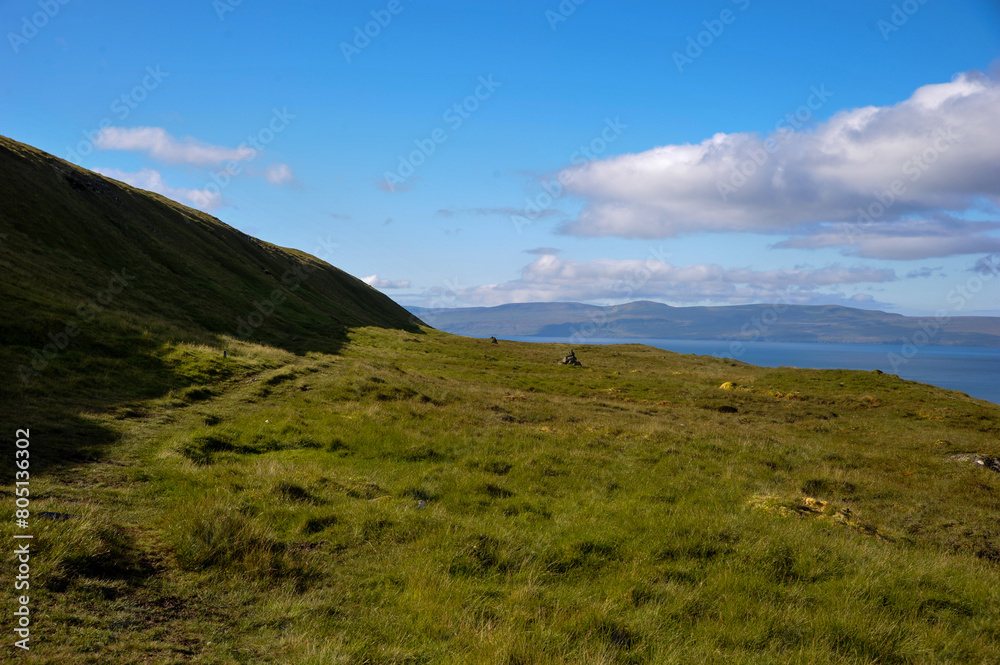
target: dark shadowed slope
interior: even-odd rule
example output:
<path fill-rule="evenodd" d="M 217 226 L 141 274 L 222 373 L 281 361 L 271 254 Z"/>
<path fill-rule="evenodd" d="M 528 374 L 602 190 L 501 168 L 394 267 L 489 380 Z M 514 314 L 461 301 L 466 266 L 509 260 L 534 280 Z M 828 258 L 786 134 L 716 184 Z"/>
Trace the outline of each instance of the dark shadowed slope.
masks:
<path fill-rule="evenodd" d="M 411 315 L 387 297 L 352 276 L 301 251 L 278 247 L 244 234 L 213 217 L 150 192 L 139 190 L 80 168 L 25 145 L 0 137 L 0 199 L 2 207 L 4 278 L 0 293 L 8 316 L 0 324 L 0 342 L 33 345 L 46 337 L 51 319 L 73 315 L 79 302 L 95 297 L 110 282 L 115 271 L 127 272 L 129 285 L 115 300 L 114 307 L 141 317 L 160 317 L 197 331 L 248 337 L 239 323 L 278 291 L 288 298 L 253 333 L 252 338 L 295 350 L 328 349 L 342 338 L 345 328 L 359 326 L 408 327 Z"/>
<path fill-rule="evenodd" d="M 228 336 L 304 353 L 312 351 L 337 352 L 352 328 L 371 326 L 417 331 L 420 322 L 392 300 L 352 276 L 304 252 L 272 245 L 247 235 L 209 215 L 96 174 L 11 139 L 0 137 L 0 385 L 0 399 L 7 408 L 39 409 L 48 401 L 57 420 L 82 405 L 158 393 L 172 385 L 167 349 L 172 342 L 196 342 L 218 348 L 221 356 Z"/>

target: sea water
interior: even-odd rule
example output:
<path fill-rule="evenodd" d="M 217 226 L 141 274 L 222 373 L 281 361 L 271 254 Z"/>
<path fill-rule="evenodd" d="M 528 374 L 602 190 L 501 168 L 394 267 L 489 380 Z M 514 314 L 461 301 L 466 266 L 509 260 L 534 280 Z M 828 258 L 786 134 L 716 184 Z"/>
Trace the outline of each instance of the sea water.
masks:
<path fill-rule="evenodd" d="M 735 358 L 741 361 L 764 367 L 789 367 L 827 369 L 851 369 L 871 371 L 876 369 L 908 379 L 966 393 L 970 396 L 1000 404 L 1000 348 L 953 346 L 925 346 L 907 350 L 912 357 L 905 357 L 899 345 L 770 342 L 744 342 L 734 347 L 732 341 L 716 340 L 629 339 L 594 338 L 578 339 L 543 337 L 513 337 L 515 341 L 571 344 L 578 347 L 587 344 L 643 344 L 680 353 Z M 733 348 L 742 352 L 737 357 L 733 353 Z M 586 364 L 584 354 L 580 359 Z"/>

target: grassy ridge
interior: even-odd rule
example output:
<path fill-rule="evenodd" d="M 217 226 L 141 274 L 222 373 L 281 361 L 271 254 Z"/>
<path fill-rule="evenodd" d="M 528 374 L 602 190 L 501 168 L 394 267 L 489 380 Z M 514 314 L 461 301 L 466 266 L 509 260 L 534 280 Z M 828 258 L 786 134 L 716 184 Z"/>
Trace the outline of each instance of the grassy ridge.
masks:
<path fill-rule="evenodd" d="M 27 663 L 724 663 L 1000 663 L 1000 475 L 948 458 L 959 453 L 999 453 L 1000 406 L 878 373 L 757 368 L 734 361 L 679 355 L 638 345 L 578 349 L 583 368 L 556 365 L 565 348 L 459 338 L 414 325 L 402 310 L 358 281 L 305 255 L 250 239 L 202 214 L 92 175 L 19 144 L 0 139 L 0 188 L 9 206 L 0 226 L 0 298 L 6 315 L 0 326 L 0 418 L 8 429 L 31 427 L 32 510 L 74 514 L 64 522 L 32 518 L 32 652 L 20 656 Z M 232 328 L 272 291 L 283 270 L 306 263 L 318 267 L 246 341 Z M 18 379 L 18 369 L 72 321 L 80 332 L 28 381 Z M 76 308 L 110 289 L 111 270 L 137 277 L 85 321 Z M 0 497 L 0 538 L 12 543 L 14 494 L 6 461 Z"/>

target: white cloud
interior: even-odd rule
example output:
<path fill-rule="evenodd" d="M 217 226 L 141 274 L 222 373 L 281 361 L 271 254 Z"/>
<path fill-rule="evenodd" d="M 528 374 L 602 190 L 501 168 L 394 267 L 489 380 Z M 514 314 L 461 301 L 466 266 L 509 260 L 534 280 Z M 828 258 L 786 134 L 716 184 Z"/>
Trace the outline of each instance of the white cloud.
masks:
<path fill-rule="evenodd" d="M 290 165 L 278 162 L 270 164 L 261 171 L 248 169 L 243 165 L 259 157 L 260 151 L 244 144 L 234 148 L 209 144 L 191 137 L 177 138 L 169 134 L 165 129 L 157 127 L 138 127 L 132 128 L 108 127 L 99 132 L 94 142 L 95 147 L 102 150 L 115 150 L 145 153 L 152 159 L 163 163 L 212 168 L 225 167 L 220 176 L 228 181 L 237 175 L 262 176 L 269 184 L 277 186 L 295 183 L 295 175 Z M 240 164 L 240 168 L 232 167 L 233 162 Z"/>
<path fill-rule="evenodd" d="M 268 183 L 274 185 L 278 186 L 295 182 L 295 176 L 290 166 L 282 163 L 274 163 L 268 165 L 265 169 L 264 176 Z"/>
<path fill-rule="evenodd" d="M 240 161 L 252 159 L 258 154 L 255 149 L 242 145 L 236 148 L 207 144 L 191 137 L 178 139 L 170 135 L 165 129 L 157 127 L 138 127 L 132 128 L 108 127 L 100 131 L 94 143 L 95 147 L 102 150 L 116 150 L 146 153 L 155 160 L 171 164 L 184 164 L 198 166 L 210 166 L 219 165 L 229 161 Z"/>
<path fill-rule="evenodd" d="M 700 232 L 785 232 L 822 224 L 857 223 L 859 207 L 868 208 L 897 180 L 903 187 L 874 219 L 883 224 L 979 207 L 985 202 L 993 211 L 1000 202 L 1000 124 L 996 120 L 1000 102 L 1000 82 L 974 72 L 957 75 L 951 82 L 921 87 L 907 100 L 892 106 L 846 110 L 808 130 L 781 129 L 768 137 L 749 133 L 718 134 L 697 144 L 671 145 L 572 167 L 567 191 L 588 201 L 579 218 L 563 226 L 563 232 L 579 235 L 660 238 Z M 929 236 L 911 235 L 911 246 L 896 253 L 906 257 L 938 256 L 920 243 Z M 860 245 L 856 253 L 887 256 L 893 253 L 871 235 Z M 949 245 L 936 236 L 932 244 L 952 252 L 965 252 L 967 245 L 956 231 Z M 837 240 L 827 237 L 826 245 L 855 245 L 854 238 L 846 235 Z M 756 171 L 740 186 L 738 173 L 740 168 Z M 820 235 L 829 234 L 830 228 L 815 228 Z M 734 189 L 720 193 L 720 182 Z M 894 242 L 905 244 L 900 235 Z"/>
<path fill-rule="evenodd" d="M 410 287 L 411 281 L 405 280 L 393 281 L 379 278 L 377 274 L 374 274 L 360 279 L 362 281 L 371 286 L 378 289 L 405 289 Z"/>
<path fill-rule="evenodd" d="M 1000 239 L 986 234 L 1000 228 L 1000 222 L 977 222 L 950 218 L 944 214 L 932 219 L 910 219 L 859 225 L 855 223 L 825 224 L 815 225 L 804 234 L 795 235 L 774 245 L 779 248 L 806 248 L 843 247 L 842 254 L 867 258 L 897 260 L 910 260 L 1000 251 Z"/>
<path fill-rule="evenodd" d="M 888 282 L 896 279 L 895 271 L 865 267 L 843 267 L 835 265 L 821 268 L 802 267 L 779 270 L 728 269 L 714 264 L 675 265 L 657 260 L 622 260 L 600 259 L 585 262 L 561 259 L 554 255 L 543 255 L 525 267 L 519 279 L 508 282 L 457 290 L 456 295 L 463 305 L 496 305 L 513 302 L 573 301 L 588 302 L 622 302 L 645 298 L 680 303 L 711 302 L 733 304 L 737 303 L 786 301 L 800 304 L 840 302 L 844 303 L 875 302 L 864 294 L 850 296 L 838 291 L 818 290 L 822 288 Z"/>
<path fill-rule="evenodd" d="M 210 212 L 224 205 L 223 197 L 219 191 L 179 188 L 170 187 L 164 180 L 161 173 L 152 169 L 145 168 L 137 172 L 131 173 L 109 168 L 95 168 L 93 171 L 136 187 L 158 193 L 171 199 L 191 205 L 206 212 Z"/>

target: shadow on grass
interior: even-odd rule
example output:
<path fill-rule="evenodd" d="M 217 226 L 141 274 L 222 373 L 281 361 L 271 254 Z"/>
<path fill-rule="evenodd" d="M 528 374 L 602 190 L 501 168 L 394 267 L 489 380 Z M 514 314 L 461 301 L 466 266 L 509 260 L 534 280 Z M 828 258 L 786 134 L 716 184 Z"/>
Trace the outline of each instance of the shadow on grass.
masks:
<path fill-rule="evenodd" d="M 115 438 L 113 433 L 87 419 L 83 414 L 111 412 L 137 400 L 157 397 L 195 383 L 166 365 L 157 351 L 166 344 L 190 343 L 215 347 L 221 355 L 233 338 L 265 345 L 300 355 L 315 352 L 337 354 L 354 328 L 375 327 L 421 334 L 421 322 L 382 293 L 315 256 L 258 240 L 204 213 L 94 173 L 0 135 L 0 199 L 5 203 L 0 225 L 0 262 L 5 268 L 0 285 L 0 415 L 6 428 L 33 428 L 31 468 L 34 472 L 94 458 Z M 319 238 L 311 252 L 332 260 L 336 244 L 329 238 Z M 3 477 L 12 477 L 13 447 L 4 451 Z"/>

